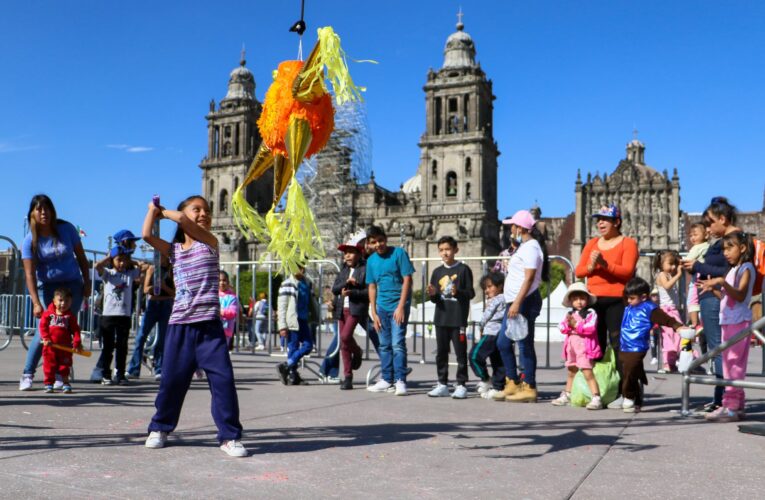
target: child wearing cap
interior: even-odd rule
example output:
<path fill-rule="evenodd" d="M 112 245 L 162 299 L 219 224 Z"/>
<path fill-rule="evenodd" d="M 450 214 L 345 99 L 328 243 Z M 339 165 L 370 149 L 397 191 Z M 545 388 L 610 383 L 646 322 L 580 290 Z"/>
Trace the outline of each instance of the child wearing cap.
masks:
<path fill-rule="evenodd" d="M 353 236 L 346 242 L 338 246 L 338 250 L 343 253 L 344 266 L 338 275 L 331 290 L 334 296 L 334 310 L 339 323 L 340 351 L 343 364 L 343 379 L 340 389 L 345 390 L 353 389 L 353 371 L 359 369 L 362 363 L 363 353 L 361 348 L 355 340 L 353 335 L 357 325 L 366 325 L 369 306 L 369 297 L 366 285 L 366 267 L 362 260 L 363 241 L 367 234 L 362 232 Z"/>
<path fill-rule="evenodd" d="M 107 385 L 128 383 L 125 373 L 128 348 L 128 341 L 131 324 L 133 285 L 139 279 L 142 272 L 141 268 L 131 260 L 129 251 L 125 247 L 116 246 L 111 249 L 110 254 L 96 264 L 96 269 L 104 283 L 103 310 L 99 325 L 103 346 L 100 362 L 102 370 L 102 384 Z M 116 347 L 116 376 L 113 381 L 111 375 L 111 362 Z"/>
<path fill-rule="evenodd" d="M 552 404 L 556 406 L 565 406 L 569 404 L 572 386 L 576 373 L 581 370 L 592 394 L 592 399 L 585 407 L 590 410 L 598 410 L 603 408 L 597 381 L 592 371 L 594 360 L 601 358 L 602 354 L 597 336 L 597 313 L 592 308 L 596 301 L 596 297 L 589 292 L 585 284 L 581 282 L 575 282 L 569 288 L 563 300 L 563 306 L 571 309 L 559 325 L 559 329 L 566 337 L 563 347 L 563 356 L 568 372 L 566 387 L 557 399 L 553 400 Z"/>
<path fill-rule="evenodd" d="M 122 229 L 114 233 L 113 238 L 112 236 L 115 245 L 124 248 L 128 254 L 132 254 L 135 250 L 136 246 L 136 241 L 141 238 L 135 236 L 130 230 Z"/>

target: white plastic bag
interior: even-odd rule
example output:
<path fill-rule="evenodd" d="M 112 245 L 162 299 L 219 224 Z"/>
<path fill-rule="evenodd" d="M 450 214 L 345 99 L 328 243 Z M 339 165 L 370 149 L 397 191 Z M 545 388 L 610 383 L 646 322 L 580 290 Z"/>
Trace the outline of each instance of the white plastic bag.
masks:
<path fill-rule="evenodd" d="M 507 318 L 505 333 L 506 337 L 516 342 L 525 339 L 528 335 L 528 323 L 526 319 L 523 315 L 519 314 L 512 318 Z"/>
<path fill-rule="evenodd" d="M 694 358 L 692 351 L 681 351 L 679 357 L 677 365 L 678 371 L 681 373 L 687 372 L 690 365 Z"/>

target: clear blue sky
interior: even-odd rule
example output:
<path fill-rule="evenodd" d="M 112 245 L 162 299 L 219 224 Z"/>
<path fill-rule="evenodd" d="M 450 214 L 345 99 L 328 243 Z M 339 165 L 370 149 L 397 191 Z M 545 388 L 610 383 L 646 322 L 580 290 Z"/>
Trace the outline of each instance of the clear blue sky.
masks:
<path fill-rule="evenodd" d="M 478 60 L 495 85 L 495 135 L 500 149 L 500 216 L 538 201 L 546 215 L 564 215 L 573 210 L 575 170 L 612 172 L 636 126 L 646 147 L 646 162 L 659 170 L 679 168 L 683 210 L 700 211 L 712 195 L 726 194 L 743 210 L 761 210 L 764 189 L 762 127 L 765 110 L 765 3 L 758 1 L 472 1 L 353 1 L 306 0 L 307 46 L 315 41 L 315 28 L 331 23 L 340 35 L 350 58 L 379 60 L 379 65 L 352 65 L 354 80 L 368 87 L 366 96 L 373 148 L 373 165 L 379 183 L 393 189 L 416 172 L 419 155 L 417 142 L 424 129 L 424 83 L 428 68 L 442 65 L 444 41 L 454 29 L 458 7 L 463 5 L 465 29 L 476 42 Z M 242 43 L 246 45 L 248 65 L 256 76 L 256 94 L 261 100 L 277 62 L 296 57 L 297 37 L 286 30 L 299 16 L 299 1 L 58 1 L 4 2 L 0 25 L 0 107 L 0 197 L 3 209 L 0 233 L 20 240 L 29 198 L 38 191 L 52 196 L 60 215 L 87 230 L 86 248 L 104 248 L 108 234 L 123 226 L 138 232 L 148 199 L 156 192 L 170 205 L 201 189 L 200 159 L 206 154 L 206 114 L 209 100 L 224 97 L 229 73 L 237 64 Z"/>

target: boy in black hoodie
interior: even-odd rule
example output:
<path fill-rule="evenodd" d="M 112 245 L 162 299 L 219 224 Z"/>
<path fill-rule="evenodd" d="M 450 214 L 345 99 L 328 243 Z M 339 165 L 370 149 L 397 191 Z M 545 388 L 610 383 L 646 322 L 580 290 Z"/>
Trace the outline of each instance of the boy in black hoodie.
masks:
<path fill-rule="evenodd" d="M 433 270 L 428 288 L 429 299 L 436 304 L 434 323 L 436 329 L 437 349 L 436 361 L 438 378 L 438 383 L 434 389 L 427 394 L 431 397 L 445 397 L 450 395 L 448 388 L 448 362 L 451 342 L 454 346 L 457 363 L 457 384 L 451 396 L 456 399 L 465 399 L 467 395 L 466 385 L 468 378 L 466 328 L 470 309 L 470 300 L 475 296 L 472 272 L 468 266 L 454 259 L 459 250 L 457 242 L 452 236 L 445 236 L 438 240 L 438 250 L 444 264 Z"/>

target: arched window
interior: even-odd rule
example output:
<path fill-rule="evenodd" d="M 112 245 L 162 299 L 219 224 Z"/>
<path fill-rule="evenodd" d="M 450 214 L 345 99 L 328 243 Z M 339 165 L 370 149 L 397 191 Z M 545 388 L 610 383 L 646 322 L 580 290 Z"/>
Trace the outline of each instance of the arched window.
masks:
<path fill-rule="evenodd" d="M 213 199 L 215 191 L 215 185 L 214 180 L 210 179 L 209 182 L 209 186 L 207 195 L 208 199 Z"/>
<path fill-rule="evenodd" d="M 435 200 L 437 199 L 437 187 L 438 186 L 434 185 L 432 187 L 432 199 Z"/>
<path fill-rule="evenodd" d="M 225 213 L 227 212 L 228 204 L 228 192 L 224 189 L 225 190 L 221 190 L 219 197 L 219 209 L 221 213 Z"/>
<path fill-rule="evenodd" d="M 466 200 L 470 200 L 472 199 L 471 190 L 471 184 L 469 181 L 465 186 L 465 198 Z"/>
<path fill-rule="evenodd" d="M 239 181 L 238 177 L 235 177 L 234 180 L 233 190 L 234 192 L 238 189 L 239 185 Z"/>
<path fill-rule="evenodd" d="M 472 158 L 468 157 L 465 160 L 465 175 L 469 177 L 472 173 L 472 164 L 471 159 Z"/>
<path fill-rule="evenodd" d="M 457 197 L 457 176 L 455 172 L 451 171 L 446 175 L 446 197 Z"/>
<path fill-rule="evenodd" d="M 436 160 L 432 160 L 431 167 L 432 172 L 431 173 L 433 178 L 437 178 L 438 170 L 438 164 Z"/>

